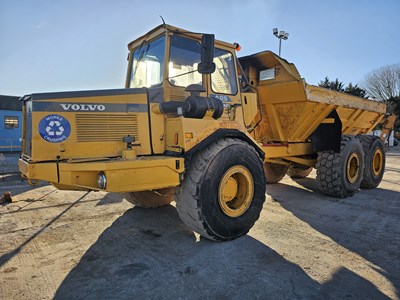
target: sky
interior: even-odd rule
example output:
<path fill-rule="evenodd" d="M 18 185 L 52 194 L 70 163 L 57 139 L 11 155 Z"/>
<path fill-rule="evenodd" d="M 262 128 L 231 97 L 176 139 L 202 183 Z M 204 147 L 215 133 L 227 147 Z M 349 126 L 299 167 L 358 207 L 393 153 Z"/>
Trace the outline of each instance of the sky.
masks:
<path fill-rule="evenodd" d="M 166 23 L 195 32 L 214 33 L 217 39 L 233 43 L 238 42 L 242 48 L 238 56 L 244 56 L 266 50 L 278 51 L 279 40 L 272 34 L 272 27 L 289 32 L 289 39 L 282 42 L 282 57 L 295 64 L 303 78 L 310 84 L 316 85 L 327 76 L 331 79 L 338 78 L 345 83 L 360 83 L 368 72 L 383 66 L 400 62 L 400 26 L 397 19 L 400 9 L 400 0 L 358 0 L 318 0 L 232 0 L 228 1 L 216 0 L 179 1 L 175 0 L 158 1 L 116 0 L 103 1 L 83 0 L 0 0 L 0 94 L 18 96 L 38 92 L 123 88 L 127 66 L 128 43 L 162 23 L 159 14 L 165 19 Z"/>

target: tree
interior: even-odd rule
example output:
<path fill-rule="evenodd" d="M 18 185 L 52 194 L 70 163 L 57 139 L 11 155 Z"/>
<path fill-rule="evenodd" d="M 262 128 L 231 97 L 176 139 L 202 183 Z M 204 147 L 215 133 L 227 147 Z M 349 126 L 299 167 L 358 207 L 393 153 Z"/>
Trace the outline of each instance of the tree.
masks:
<path fill-rule="evenodd" d="M 397 116 L 396 121 L 395 119 L 394 130 L 395 132 L 399 132 L 400 130 L 400 96 L 396 96 L 398 97 L 393 97 L 391 98 L 386 101 L 387 107 L 387 111 Z"/>
<path fill-rule="evenodd" d="M 347 86 L 344 91 L 345 93 L 349 94 L 363 98 L 367 98 L 366 91 L 358 86 L 357 84 L 354 85 L 350 82 Z"/>
<path fill-rule="evenodd" d="M 393 114 L 397 116 L 395 123 L 395 132 L 400 130 L 400 67 L 400 63 L 388 65 L 372 71 L 366 75 L 362 84 L 366 91 L 369 96 L 378 100 L 383 101 L 387 104 L 387 112 Z"/>
<path fill-rule="evenodd" d="M 363 88 L 367 91 L 368 96 L 381 101 L 386 101 L 392 98 L 400 97 L 400 63 L 388 65 L 372 71 L 366 75 L 362 84 Z"/>
<path fill-rule="evenodd" d="M 356 96 L 364 98 L 366 98 L 366 91 L 358 86 L 357 84 L 353 85 L 351 82 L 345 87 L 344 83 L 340 81 L 339 81 L 337 77 L 336 80 L 332 81 L 331 82 L 327 76 L 323 81 L 320 81 L 318 85 L 321 87 L 327 88 L 335 91 L 342 92 Z"/>
<path fill-rule="evenodd" d="M 330 81 L 327 75 L 324 80 L 319 82 L 318 86 L 319 85 L 321 87 L 327 88 L 335 91 L 344 92 L 344 84 L 338 80 L 338 78 L 337 77 L 335 81 Z"/>

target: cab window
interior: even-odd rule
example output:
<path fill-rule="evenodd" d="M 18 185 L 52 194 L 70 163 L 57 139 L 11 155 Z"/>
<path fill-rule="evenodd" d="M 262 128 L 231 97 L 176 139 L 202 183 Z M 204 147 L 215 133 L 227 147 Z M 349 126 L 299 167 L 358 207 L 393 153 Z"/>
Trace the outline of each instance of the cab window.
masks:
<path fill-rule="evenodd" d="M 217 93 L 228 94 L 232 95 L 237 93 L 237 86 L 235 68 L 233 55 L 229 52 L 221 49 L 215 48 L 214 53 L 214 62 L 216 66 L 216 70 L 211 76 L 212 90 Z"/>
<path fill-rule="evenodd" d="M 197 70 L 201 59 L 200 50 L 200 44 L 198 41 L 177 35 L 173 35 L 171 39 L 170 57 L 168 66 L 169 76 L 169 81 L 172 85 L 181 87 L 185 87 L 191 84 L 202 84 L 202 76 Z"/>
<path fill-rule="evenodd" d="M 165 45 L 165 35 L 153 41 L 148 43 L 144 43 L 133 52 L 133 57 L 132 62 L 130 82 L 130 88 L 149 87 L 154 86 L 161 85 L 163 80 L 164 61 Z"/>

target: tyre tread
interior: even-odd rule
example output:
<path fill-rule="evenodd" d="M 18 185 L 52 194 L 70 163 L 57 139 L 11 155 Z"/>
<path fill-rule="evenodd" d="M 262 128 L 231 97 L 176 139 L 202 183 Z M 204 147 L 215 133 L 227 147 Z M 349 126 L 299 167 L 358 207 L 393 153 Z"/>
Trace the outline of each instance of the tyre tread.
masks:
<path fill-rule="evenodd" d="M 208 167 L 219 152 L 229 146 L 239 143 L 243 145 L 251 152 L 259 157 L 254 148 L 241 140 L 233 138 L 224 138 L 215 142 L 198 153 L 193 156 L 188 165 L 185 179 L 176 191 L 176 195 L 177 203 L 176 207 L 180 218 L 188 227 L 203 236 L 209 239 L 218 241 L 227 239 L 219 236 L 212 231 L 202 215 L 201 208 L 202 203 L 200 195 L 201 187 L 204 177 L 204 172 Z M 261 159 L 259 159 L 261 164 L 262 164 Z M 251 228 L 253 224 L 249 227 Z"/>

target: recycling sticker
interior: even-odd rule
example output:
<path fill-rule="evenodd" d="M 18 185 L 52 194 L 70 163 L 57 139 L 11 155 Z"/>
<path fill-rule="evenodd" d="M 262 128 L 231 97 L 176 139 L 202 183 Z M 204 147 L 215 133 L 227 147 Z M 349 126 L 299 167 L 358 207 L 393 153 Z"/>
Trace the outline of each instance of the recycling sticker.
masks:
<path fill-rule="evenodd" d="M 41 119 L 39 123 L 39 133 L 42 138 L 48 142 L 57 143 L 65 141 L 69 136 L 71 132 L 71 127 L 69 121 L 60 115 L 52 114 L 53 115 L 48 115 Z"/>

